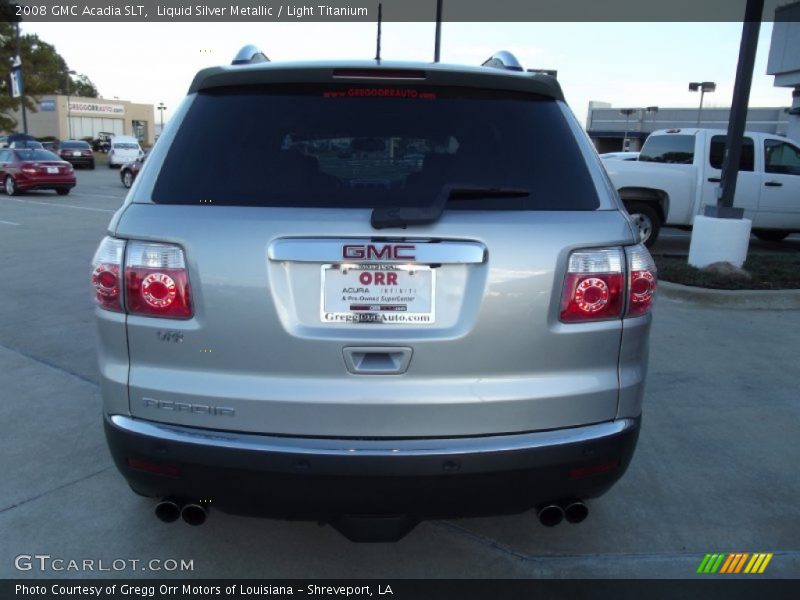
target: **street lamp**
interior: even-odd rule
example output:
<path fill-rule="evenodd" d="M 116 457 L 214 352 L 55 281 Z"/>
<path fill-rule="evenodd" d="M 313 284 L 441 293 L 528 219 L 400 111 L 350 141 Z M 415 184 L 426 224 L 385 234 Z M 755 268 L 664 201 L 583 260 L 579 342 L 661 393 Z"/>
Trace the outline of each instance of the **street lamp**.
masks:
<path fill-rule="evenodd" d="M 636 113 L 638 109 L 629 108 L 625 109 L 620 109 L 619 113 L 626 116 L 626 122 L 624 138 L 623 143 L 623 151 L 627 151 L 629 147 L 628 133 L 629 131 L 629 121 L 630 115 Z"/>
<path fill-rule="evenodd" d="M 651 128 L 651 133 L 655 128 L 655 116 L 659 110 L 659 106 L 649 106 L 645 108 L 645 111 L 648 115 L 652 115 Z"/>
<path fill-rule="evenodd" d="M 697 117 L 697 127 L 700 128 L 701 114 L 703 104 L 703 100 L 705 92 L 714 92 L 716 88 L 716 82 L 691 82 L 689 85 L 689 91 L 700 91 L 700 102 Z"/>
<path fill-rule="evenodd" d="M 67 115 L 68 125 L 69 139 L 72 139 L 72 125 L 71 121 L 70 100 L 70 90 L 71 76 L 77 73 L 73 70 L 68 70 L 67 73 L 66 83 L 67 99 Z"/>
<path fill-rule="evenodd" d="M 163 118 L 164 112 L 167 108 L 162 101 L 161 101 L 157 107 L 157 108 L 160 114 L 160 128 L 159 137 L 163 132 Z"/>

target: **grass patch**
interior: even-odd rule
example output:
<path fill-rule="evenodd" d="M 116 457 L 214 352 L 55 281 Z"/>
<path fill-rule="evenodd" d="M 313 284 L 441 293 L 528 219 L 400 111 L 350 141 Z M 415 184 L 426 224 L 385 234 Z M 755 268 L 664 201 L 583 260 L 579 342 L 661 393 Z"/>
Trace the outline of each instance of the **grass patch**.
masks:
<path fill-rule="evenodd" d="M 751 279 L 746 279 L 702 271 L 689 265 L 686 256 L 654 255 L 657 266 L 659 279 L 684 285 L 716 289 L 740 290 L 762 290 L 795 289 L 800 288 L 800 253 L 787 253 L 783 254 L 751 254 L 742 268 L 751 275 Z"/>

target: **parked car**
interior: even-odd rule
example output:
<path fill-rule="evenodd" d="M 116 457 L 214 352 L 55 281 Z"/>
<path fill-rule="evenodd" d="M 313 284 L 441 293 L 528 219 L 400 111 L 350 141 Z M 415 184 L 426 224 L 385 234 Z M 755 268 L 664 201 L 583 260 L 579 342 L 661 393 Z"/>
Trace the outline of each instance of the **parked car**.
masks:
<path fill-rule="evenodd" d="M 68 161 L 74 166 L 82 166 L 91 169 L 95 169 L 95 158 L 91 147 L 86 141 L 80 140 L 66 140 L 61 142 L 60 146 L 59 155 L 62 159 Z"/>
<path fill-rule="evenodd" d="M 9 143 L 9 148 L 22 149 L 45 149 L 42 143 L 36 140 L 15 140 Z"/>
<path fill-rule="evenodd" d="M 15 142 L 38 142 L 34 136 L 24 133 L 13 133 L 3 137 L 2 142 L 2 147 L 9 147 Z M 25 145 L 18 145 L 18 147 L 22 147 Z"/>
<path fill-rule="evenodd" d="M 116 136 L 111 139 L 110 148 L 108 152 L 108 164 L 109 168 L 120 167 L 125 164 L 133 161 L 142 156 L 143 151 L 137 138 L 133 136 Z"/>
<path fill-rule="evenodd" d="M 608 174 L 639 229 L 641 240 L 649 246 L 655 243 L 662 225 L 692 226 L 696 215 L 703 213 L 705 206 L 717 204 L 727 132 L 722 130 L 687 128 L 654 131 L 648 137 L 636 162 L 605 162 Z M 796 142 L 781 136 L 758 132 L 745 132 L 733 205 L 744 210 L 744 217 L 751 220 L 753 233 L 757 238 L 779 242 L 793 232 L 800 232 L 800 149 Z"/>
<path fill-rule="evenodd" d="M 120 178 L 123 185 L 127 188 L 131 187 L 137 176 L 147 157 L 148 153 L 145 154 L 133 161 L 123 165 L 120 171 Z"/>
<path fill-rule="evenodd" d="M 156 515 L 164 521 L 205 522 L 209 506 L 231 513 L 324 521 L 354 540 L 396 540 L 424 518 L 515 513 L 535 507 L 543 525 L 581 521 L 589 514 L 585 499 L 600 496 L 621 477 L 631 459 L 639 432 L 656 273 L 654 263 L 606 178 L 603 167 L 551 75 L 525 72 L 509 53 L 499 53 L 481 67 L 379 61 L 273 64 L 251 47 L 245 47 L 231 66 L 205 69 L 196 76 L 167 138 L 162 138 L 99 245 L 92 267 L 99 341 L 99 368 L 106 436 L 117 467 L 136 493 L 155 498 Z M 341 156 L 341 149 L 367 137 L 373 149 L 358 160 Z M 415 148 L 420 160 L 393 159 L 395 148 Z"/>
<path fill-rule="evenodd" d="M 0 179 L 3 183 L 3 191 L 9 195 L 18 195 L 30 190 L 49 189 L 55 190 L 59 195 L 67 195 L 76 184 L 76 180 L 72 165 L 47 150 L 31 148 L 5 148 L 0 151 Z"/>

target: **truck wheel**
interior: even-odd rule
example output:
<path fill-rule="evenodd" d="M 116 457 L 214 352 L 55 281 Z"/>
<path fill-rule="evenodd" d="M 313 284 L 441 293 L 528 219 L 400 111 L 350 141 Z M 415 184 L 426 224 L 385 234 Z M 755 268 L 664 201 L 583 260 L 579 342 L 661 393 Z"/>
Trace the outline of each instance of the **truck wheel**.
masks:
<path fill-rule="evenodd" d="M 778 230 L 757 230 L 752 233 L 759 239 L 765 241 L 775 242 L 779 242 L 783 240 L 788 236 L 790 232 L 786 231 Z"/>
<path fill-rule="evenodd" d="M 656 209 L 651 205 L 647 203 L 637 202 L 630 202 L 626 207 L 639 232 L 640 238 L 640 242 L 649 248 L 655 243 L 658 237 L 662 223 L 661 218 Z"/>

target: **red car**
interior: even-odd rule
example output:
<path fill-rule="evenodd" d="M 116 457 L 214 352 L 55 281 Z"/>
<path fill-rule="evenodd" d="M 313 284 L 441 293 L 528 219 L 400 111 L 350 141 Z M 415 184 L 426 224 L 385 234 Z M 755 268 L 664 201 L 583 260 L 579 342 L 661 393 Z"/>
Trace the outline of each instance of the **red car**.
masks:
<path fill-rule="evenodd" d="M 134 161 L 124 164 L 120 171 L 120 178 L 122 183 L 126 188 L 130 188 L 142 167 L 146 159 L 148 154 L 146 153 Z"/>
<path fill-rule="evenodd" d="M 0 177 L 5 193 L 9 195 L 18 195 L 29 190 L 40 189 L 53 189 L 60 195 L 67 195 L 76 184 L 76 179 L 72 165 L 51 152 L 43 149 L 29 149 L 25 148 L 15 149 L 0 149 Z"/>

